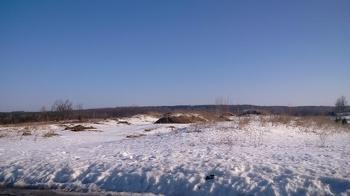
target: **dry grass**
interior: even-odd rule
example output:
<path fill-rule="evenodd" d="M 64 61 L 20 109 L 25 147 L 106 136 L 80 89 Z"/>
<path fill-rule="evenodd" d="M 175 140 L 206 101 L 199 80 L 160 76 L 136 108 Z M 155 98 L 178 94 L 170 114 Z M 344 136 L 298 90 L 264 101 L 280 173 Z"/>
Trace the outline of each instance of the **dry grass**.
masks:
<path fill-rule="evenodd" d="M 82 125 L 77 125 L 75 126 L 70 127 L 68 126 L 64 129 L 67 130 L 68 130 L 76 132 L 88 130 L 93 130 L 97 128 L 91 126 L 87 127 Z"/>
<path fill-rule="evenodd" d="M 49 138 L 48 137 L 58 136 L 59 134 L 56 133 L 52 130 L 49 131 L 43 134 L 43 137 Z"/>
<path fill-rule="evenodd" d="M 326 129 L 343 130 L 348 128 L 348 127 L 336 122 L 329 117 L 327 116 L 315 116 L 299 117 L 284 115 L 273 115 L 269 116 L 265 116 L 259 117 L 259 122 L 260 120 L 261 125 L 266 125 L 270 124 L 272 126 L 279 126 L 281 125 L 294 127 L 299 128 L 306 131 L 310 131 L 320 129 Z"/>
<path fill-rule="evenodd" d="M 294 126 L 297 127 L 301 128 L 306 131 L 317 132 L 317 130 L 327 130 L 335 132 L 344 131 L 345 131 L 349 130 L 349 126 L 345 126 L 339 123 L 336 123 L 335 121 L 328 117 L 324 116 L 314 116 L 310 117 L 300 117 L 295 119 L 294 122 Z"/>
<path fill-rule="evenodd" d="M 21 131 L 21 136 L 28 136 L 32 135 L 32 131 L 34 128 L 29 126 L 25 126 Z"/>
<path fill-rule="evenodd" d="M 251 118 L 249 117 L 239 117 L 238 120 L 238 125 L 237 123 L 238 127 L 237 128 L 242 130 L 246 128 L 250 124 L 251 120 Z"/>
<path fill-rule="evenodd" d="M 295 117 L 287 115 L 272 115 L 270 116 L 266 119 L 266 120 L 272 124 L 272 126 L 285 125 L 290 125 L 291 123 L 295 118 Z"/>

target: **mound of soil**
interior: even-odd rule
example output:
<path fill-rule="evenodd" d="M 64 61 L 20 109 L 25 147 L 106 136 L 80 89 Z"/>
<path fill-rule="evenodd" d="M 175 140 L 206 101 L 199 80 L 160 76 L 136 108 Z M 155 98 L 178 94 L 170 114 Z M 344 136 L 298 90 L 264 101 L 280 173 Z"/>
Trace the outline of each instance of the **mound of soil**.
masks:
<path fill-rule="evenodd" d="M 87 127 L 82 125 L 75 125 L 77 126 L 67 127 L 66 126 L 65 130 L 68 130 L 76 132 L 87 130 L 95 129 L 95 128 L 91 126 Z"/>
<path fill-rule="evenodd" d="M 257 110 L 246 110 L 239 114 L 239 116 L 256 115 L 265 115 L 265 112 Z"/>
<path fill-rule="evenodd" d="M 155 124 L 187 124 L 192 123 L 203 122 L 207 120 L 202 117 L 194 115 L 164 115 L 166 116 L 162 117 L 155 122 Z"/>

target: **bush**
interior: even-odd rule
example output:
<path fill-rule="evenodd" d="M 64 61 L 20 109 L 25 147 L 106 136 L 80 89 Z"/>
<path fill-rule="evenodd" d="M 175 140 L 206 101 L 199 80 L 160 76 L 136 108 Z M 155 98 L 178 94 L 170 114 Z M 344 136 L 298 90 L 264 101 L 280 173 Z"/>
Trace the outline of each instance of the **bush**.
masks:
<path fill-rule="evenodd" d="M 347 124 L 348 123 L 346 119 L 342 119 L 342 121 L 341 121 L 343 125 Z"/>

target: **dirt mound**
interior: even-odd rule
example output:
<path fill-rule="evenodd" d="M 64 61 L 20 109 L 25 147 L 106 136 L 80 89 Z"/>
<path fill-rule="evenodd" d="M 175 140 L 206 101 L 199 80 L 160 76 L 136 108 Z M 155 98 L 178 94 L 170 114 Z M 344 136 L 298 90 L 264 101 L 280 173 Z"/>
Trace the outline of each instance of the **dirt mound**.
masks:
<path fill-rule="evenodd" d="M 64 129 L 67 130 L 68 130 L 76 132 L 81 131 L 95 129 L 95 128 L 91 126 L 87 127 L 82 125 L 77 125 L 75 126 L 69 127 L 69 126 Z"/>
<path fill-rule="evenodd" d="M 178 114 L 174 115 L 166 115 L 162 117 L 155 122 L 155 124 L 185 124 L 192 123 L 203 122 L 207 121 L 207 120 L 199 115 L 183 114 Z"/>
<path fill-rule="evenodd" d="M 238 115 L 241 116 L 256 115 L 265 115 L 267 114 L 263 111 L 257 110 L 246 110 L 242 112 Z"/>

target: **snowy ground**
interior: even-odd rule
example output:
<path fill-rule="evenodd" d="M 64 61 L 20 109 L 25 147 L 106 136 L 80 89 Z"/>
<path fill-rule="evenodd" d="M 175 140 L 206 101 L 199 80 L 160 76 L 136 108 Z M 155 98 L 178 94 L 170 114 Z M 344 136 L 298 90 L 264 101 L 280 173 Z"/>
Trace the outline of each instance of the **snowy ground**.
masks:
<path fill-rule="evenodd" d="M 98 128 L 94 131 L 71 132 L 58 125 L 45 125 L 34 127 L 0 127 L 0 184 L 4 187 L 46 188 L 80 192 L 96 192 L 105 191 L 139 193 L 149 193 L 171 195 L 238 195 L 242 194 L 271 195 L 350 195 L 350 132 L 337 131 L 327 136 L 325 140 L 318 134 L 284 126 L 262 125 L 257 119 L 244 128 L 238 126 L 237 120 L 213 124 L 189 125 L 157 125 L 152 123 L 158 119 L 146 116 L 137 116 L 122 120 L 129 121 L 131 125 L 119 124 L 114 120 L 101 121 L 97 124 L 85 124 Z M 43 137 L 44 134 L 53 130 L 59 136 Z M 30 130 L 32 135 L 22 136 L 23 130 Z M 126 138 L 131 135 L 140 137 Z"/>

